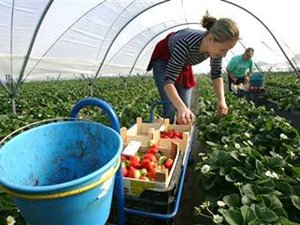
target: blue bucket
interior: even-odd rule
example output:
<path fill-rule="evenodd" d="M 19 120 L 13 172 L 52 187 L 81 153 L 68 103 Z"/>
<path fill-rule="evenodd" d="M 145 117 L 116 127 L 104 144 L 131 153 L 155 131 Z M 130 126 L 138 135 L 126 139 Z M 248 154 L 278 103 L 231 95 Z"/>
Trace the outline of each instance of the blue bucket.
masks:
<path fill-rule="evenodd" d="M 262 87 L 264 84 L 264 76 L 263 74 L 259 72 L 256 72 L 252 74 L 250 78 L 250 86 L 258 87 Z"/>
<path fill-rule="evenodd" d="M 25 131 L 8 141 L 0 150 L 0 183 L 8 193 L 12 194 L 16 204 L 28 225 L 103 225 L 107 221 L 110 211 L 116 171 L 119 167 L 122 142 L 119 134 L 111 128 L 98 123 L 85 121 L 62 121 L 44 125 Z"/>

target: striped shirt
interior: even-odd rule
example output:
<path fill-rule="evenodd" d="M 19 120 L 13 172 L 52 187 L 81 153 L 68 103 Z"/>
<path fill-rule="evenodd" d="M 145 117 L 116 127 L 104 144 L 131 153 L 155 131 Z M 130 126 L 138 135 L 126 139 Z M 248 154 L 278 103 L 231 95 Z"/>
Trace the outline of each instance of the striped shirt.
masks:
<path fill-rule="evenodd" d="M 168 45 L 171 56 L 168 62 L 166 73 L 166 79 L 165 84 L 171 83 L 175 83 L 176 80 L 182 70 L 183 67 L 187 64 L 191 65 L 195 65 L 200 63 L 210 57 L 208 53 L 200 54 L 199 50 L 200 44 L 204 36 L 205 32 L 188 28 L 180 30 L 175 33 L 170 37 Z M 217 58 L 211 58 L 210 67 L 211 65 L 211 78 L 214 79 L 221 77 L 222 71 L 222 57 Z"/>

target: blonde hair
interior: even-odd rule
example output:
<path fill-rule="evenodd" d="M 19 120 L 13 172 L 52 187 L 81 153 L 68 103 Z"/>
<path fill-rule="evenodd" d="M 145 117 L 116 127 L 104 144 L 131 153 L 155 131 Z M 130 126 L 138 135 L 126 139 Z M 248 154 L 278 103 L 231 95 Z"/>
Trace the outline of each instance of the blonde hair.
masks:
<path fill-rule="evenodd" d="M 206 11 L 206 13 L 203 17 L 201 23 L 203 27 L 207 29 L 208 33 L 212 34 L 214 38 L 214 41 L 222 43 L 228 41 L 235 41 L 239 40 L 239 30 L 236 23 L 231 19 L 227 18 L 223 18 L 217 19 L 214 17 L 209 15 L 208 11 Z"/>

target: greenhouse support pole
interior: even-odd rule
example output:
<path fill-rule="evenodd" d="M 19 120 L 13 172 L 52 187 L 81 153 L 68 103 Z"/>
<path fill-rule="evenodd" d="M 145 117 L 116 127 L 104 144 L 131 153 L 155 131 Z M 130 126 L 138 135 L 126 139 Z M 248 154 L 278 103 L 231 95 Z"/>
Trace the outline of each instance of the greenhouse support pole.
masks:
<path fill-rule="evenodd" d="M 10 96 L 11 100 L 11 104 L 12 102 L 11 107 L 12 105 L 12 110 L 13 114 L 17 115 L 16 114 L 16 110 L 15 101 L 15 97 L 14 96 Z"/>
<path fill-rule="evenodd" d="M 267 26 L 255 15 L 251 12 L 245 8 L 235 3 L 225 0 L 219 0 L 221 1 L 235 6 L 245 11 L 259 21 L 267 30 L 271 35 L 282 52 L 287 60 L 294 70 L 297 75 L 300 76 L 300 75 L 295 67 L 279 43 L 275 36 Z"/>
<path fill-rule="evenodd" d="M 185 23 L 187 22 L 178 24 L 168 27 L 165 29 L 155 34 L 155 36 L 151 37 L 152 38 L 148 40 L 148 41 L 140 51 L 135 60 L 129 72 L 129 76 L 128 74 L 129 77 L 133 71 L 134 68 L 139 58 L 146 47 L 157 37 L 161 34 L 173 28 L 186 25 L 201 25 L 201 23 L 199 22 L 191 22 Z"/>
<path fill-rule="evenodd" d="M 26 54 L 24 62 L 22 66 L 18 81 L 17 80 L 16 89 L 16 93 L 18 89 L 22 82 L 25 70 L 31 54 L 31 52 L 33 48 L 35 41 L 36 38 L 38 34 L 38 32 L 47 13 L 50 7 L 54 1 L 55 0 L 50 0 L 44 10 L 39 21 L 38 22 L 33 34 L 28 50 Z"/>
<path fill-rule="evenodd" d="M 100 72 L 110 50 L 116 40 L 120 34 L 127 26 L 129 24 L 140 15 L 149 10 L 152 8 L 164 3 L 171 1 L 172 0 L 164 0 L 164 1 L 156 3 L 157 4 L 152 5 L 147 8 L 143 10 L 137 14 L 126 23 L 118 32 L 113 39 L 108 47 L 107 51 L 106 51 L 102 60 L 95 74 L 94 81 L 97 79 Z"/>

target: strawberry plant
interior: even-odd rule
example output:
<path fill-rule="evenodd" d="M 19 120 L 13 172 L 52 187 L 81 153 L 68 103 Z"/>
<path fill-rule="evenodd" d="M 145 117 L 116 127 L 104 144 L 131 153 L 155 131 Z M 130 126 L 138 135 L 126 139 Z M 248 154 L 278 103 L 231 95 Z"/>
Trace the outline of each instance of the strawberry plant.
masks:
<path fill-rule="evenodd" d="M 266 76 L 265 81 L 267 88 L 268 94 L 268 98 L 273 100 L 277 102 L 280 109 L 286 110 L 290 110 L 292 109 L 300 111 L 300 80 L 297 76 L 293 74 L 283 73 L 279 74 L 277 73 L 275 74 L 270 74 Z"/>
<path fill-rule="evenodd" d="M 215 102 L 209 101 L 213 96 L 213 91 L 208 86 L 208 80 L 203 79 L 201 82 L 202 86 L 197 125 L 199 129 L 199 137 L 207 146 L 207 153 L 202 154 L 201 159 L 197 166 L 201 183 L 201 190 L 205 191 L 205 202 L 196 209 L 196 213 L 211 217 L 214 223 L 219 224 L 294 224 L 299 222 L 300 204 L 299 200 L 300 188 L 300 137 L 298 132 L 284 119 L 277 116 L 263 107 L 256 108 L 254 104 L 231 94 L 227 94 L 227 101 L 231 113 L 225 117 L 218 117 L 214 111 Z M 206 83 L 207 87 L 203 88 Z"/>

